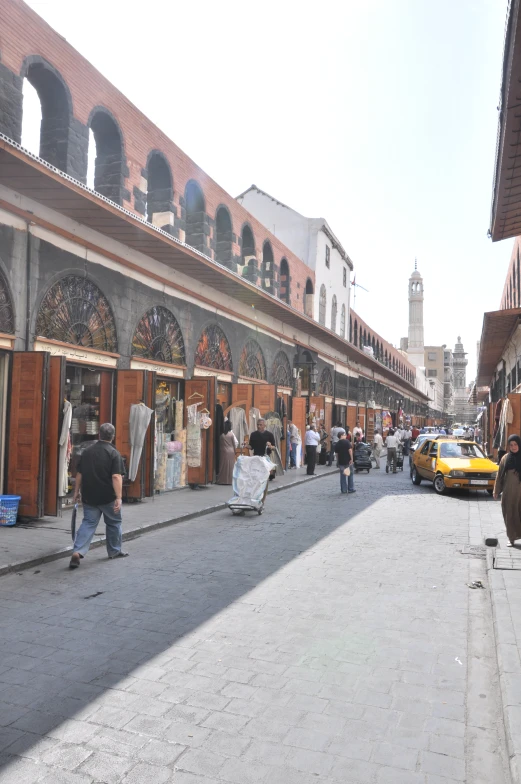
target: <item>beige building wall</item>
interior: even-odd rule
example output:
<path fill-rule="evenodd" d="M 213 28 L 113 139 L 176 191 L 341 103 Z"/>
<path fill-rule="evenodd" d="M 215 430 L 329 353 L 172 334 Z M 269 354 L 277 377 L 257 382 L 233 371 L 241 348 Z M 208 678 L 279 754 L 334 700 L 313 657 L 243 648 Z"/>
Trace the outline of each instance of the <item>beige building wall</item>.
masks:
<path fill-rule="evenodd" d="M 424 359 L 427 378 L 438 378 L 443 384 L 444 378 L 444 354 L 445 346 L 425 346 L 424 353 Z"/>

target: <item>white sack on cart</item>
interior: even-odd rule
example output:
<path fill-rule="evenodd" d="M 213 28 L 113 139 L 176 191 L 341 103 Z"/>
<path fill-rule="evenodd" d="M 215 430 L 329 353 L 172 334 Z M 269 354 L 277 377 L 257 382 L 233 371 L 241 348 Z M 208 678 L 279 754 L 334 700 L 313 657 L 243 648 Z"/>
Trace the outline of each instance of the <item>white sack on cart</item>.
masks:
<path fill-rule="evenodd" d="M 239 456 L 234 466 L 232 486 L 233 486 L 234 497 L 227 502 L 229 506 L 238 506 L 243 505 L 253 507 L 257 509 L 261 506 L 270 472 L 274 466 L 268 458 L 255 456 L 253 457 Z"/>

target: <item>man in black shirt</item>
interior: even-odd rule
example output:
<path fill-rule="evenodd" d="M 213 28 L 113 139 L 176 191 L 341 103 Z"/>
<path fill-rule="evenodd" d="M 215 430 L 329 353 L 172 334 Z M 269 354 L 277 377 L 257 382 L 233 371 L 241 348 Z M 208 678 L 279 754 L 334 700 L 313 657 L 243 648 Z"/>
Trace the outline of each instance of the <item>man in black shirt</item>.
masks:
<path fill-rule="evenodd" d="M 356 492 L 354 488 L 354 475 L 352 442 L 347 439 L 345 432 L 339 435 L 339 439 L 335 445 L 334 450 L 338 456 L 337 461 L 340 472 L 340 481 L 341 493 L 352 493 Z M 349 478 L 344 475 L 344 469 L 349 466 L 351 472 Z"/>
<path fill-rule="evenodd" d="M 252 450 L 255 456 L 263 457 L 270 454 L 275 443 L 274 435 L 266 429 L 266 421 L 263 419 L 259 419 L 257 423 L 257 430 L 250 434 L 249 445 Z M 270 474 L 270 481 L 275 478 L 276 467 L 274 466 Z"/>
<path fill-rule="evenodd" d="M 99 440 L 84 450 L 78 463 L 74 496 L 75 503 L 82 495 L 84 514 L 83 521 L 76 535 L 73 554 L 69 565 L 72 570 L 80 565 L 80 560 L 87 553 L 102 513 L 106 527 L 106 545 L 109 558 L 125 557 L 129 554 L 122 551 L 122 520 L 121 515 L 122 493 L 122 483 L 124 471 L 123 461 L 120 454 L 112 444 L 115 432 L 113 425 L 108 423 L 100 426 Z"/>

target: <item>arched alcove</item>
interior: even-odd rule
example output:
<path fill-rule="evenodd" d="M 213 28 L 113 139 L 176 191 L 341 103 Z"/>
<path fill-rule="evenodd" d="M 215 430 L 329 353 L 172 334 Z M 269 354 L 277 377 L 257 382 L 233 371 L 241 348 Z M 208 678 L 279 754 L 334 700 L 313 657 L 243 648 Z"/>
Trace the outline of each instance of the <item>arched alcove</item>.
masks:
<path fill-rule="evenodd" d="M 202 252 L 208 253 L 205 216 L 205 201 L 202 189 L 196 181 L 192 180 L 187 183 L 185 190 L 185 204 L 186 216 L 185 243 Z"/>
<path fill-rule="evenodd" d="M 107 109 L 101 107 L 95 109 L 91 115 L 89 126 L 93 134 L 89 137 L 89 167 L 90 172 L 94 171 L 93 184 L 94 190 L 117 204 L 122 205 L 125 194 L 124 184 L 127 171 L 124 158 L 122 134 L 116 121 Z M 93 139 L 94 148 L 90 143 Z"/>

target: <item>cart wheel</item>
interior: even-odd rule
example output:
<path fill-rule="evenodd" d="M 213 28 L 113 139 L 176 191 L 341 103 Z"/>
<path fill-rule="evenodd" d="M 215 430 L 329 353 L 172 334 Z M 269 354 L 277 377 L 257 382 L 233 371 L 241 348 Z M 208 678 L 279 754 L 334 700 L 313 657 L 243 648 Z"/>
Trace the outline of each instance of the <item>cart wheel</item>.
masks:
<path fill-rule="evenodd" d="M 263 511 L 263 509 L 259 509 L 258 511 L 258 515 L 262 515 Z"/>

